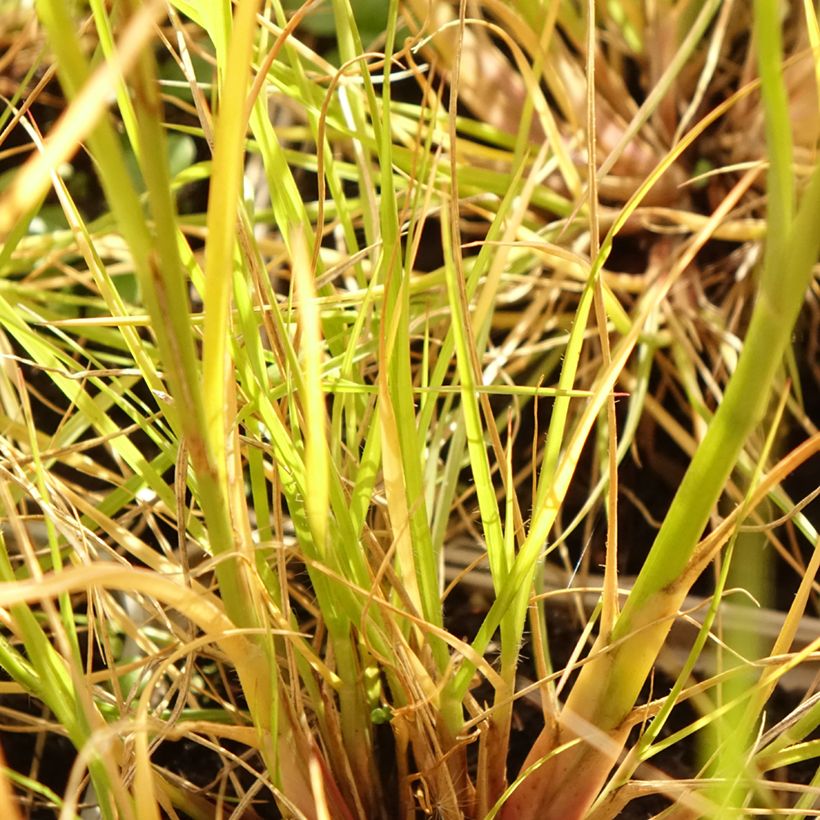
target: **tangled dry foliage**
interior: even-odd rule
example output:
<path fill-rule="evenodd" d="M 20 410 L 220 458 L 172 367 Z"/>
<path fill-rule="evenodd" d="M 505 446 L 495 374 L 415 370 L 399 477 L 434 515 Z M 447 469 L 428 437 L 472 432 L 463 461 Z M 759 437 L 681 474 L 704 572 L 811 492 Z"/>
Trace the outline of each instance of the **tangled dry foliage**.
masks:
<path fill-rule="evenodd" d="M 482 4 L 483 15 L 471 6 L 466 30 L 453 26 L 458 11 L 449 4 L 410 3 L 423 31 L 436 31 L 427 52 L 454 85 L 453 68 L 458 68 L 458 98 L 482 121 L 513 133 L 535 108 L 529 135 L 533 141 L 553 145 L 556 161 L 548 186 L 578 204 L 590 187 L 583 167 L 594 144 L 600 231 L 605 232 L 649 177 L 664 169 L 620 232 L 623 247 L 602 275 L 624 305 L 689 251 L 689 238 L 725 200 L 741 170 L 764 164 L 767 156 L 749 4 L 706 4 L 695 22 L 695 9 L 686 4 L 647 15 L 633 4 L 612 17 L 601 14 L 596 42 L 594 99 L 588 98 L 590 65 L 584 65 L 582 34 L 566 17 L 529 30 L 519 15 L 500 4 Z M 754 292 L 752 272 L 759 261 L 766 202 L 762 175 L 732 207 L 730 216 L 710 232 L 703 251 L 687 265 L 663 305 L 659 329 L 669 343 L 669 353 L 657 351 L 654 362 L 661 376 L 647 402 L 637 434 L 643 463 L 671 481 L 683 471 L 670 462 L 668 446 L 655 447 L 660 428 L 690 457 L 704 428 L 698 406 L 716 407 L 742 342 Z M 816 57 L 812 57 L 804 10 L 795 6 L 785 16 L 785 81 L 797 166 L 807 173 L 814 167 L 820 130 Z M 584 809 L 561 778 L 561 761 L 546 805 L 524 789 L 501 810 L 504 817 L 566 817 Z M 543 344 L 543 318 L 563 315 L 556 302 L 536 302 L 533 312 L 512 317 L 513 337 Z M 801 335 L 810 351 L 801 371 L 816 392 L 817 295 L 816 280 L 801 319 Z M 615 816 L 636 796 L 665 786 L 612 789 L 594 816 Z M 768 530 L 784 564 L 805 580 L 807 554 Z M 573 249 L 596 250 L 598 238 L 579 228 L 576 208 L 560 234 Z M 547 740 L 531 752 L 526 763 L 535 764 L 561 740 L 549 739 L 549 707 L 545 707 Z M 794 405 L 796 425 L 811 437 L 817 431 L 802 401 Z M 677 810 L 682 815 L 715 814 L 715 806 L 682 801 Z M 695 426 L 692 439 L 674 417 L 682 411 Z M 550 285 L 568 270 L 550 260 Z M 818 622 L 807 618 L 804 646 L 810 645 Z M 620 385 L 635 391 L 636 378 L 625 370 Z M 802 684 L 808 696 L 815 687 L 811 666 Z M 652 515 L 626 486 L 622 488 L 649 519 Z M 809 495 L 799 506 L 809 503 L 817 492 L 808 478 Z M 485 366 L 506 347 L 503 342 L 489 356 Z M 534 85 L 540 81 L 548 90 L 542 99 Z M 680 800 L 679 787 L 666 791 Z M 553 23 L 563 36 L 550 36 Z M 584 372 L 598 373 L 599 361 Z M 675 62 L 681 71 L 669 77 Z"/>
<path fill-rule="evenodd" d="M 229 804 L 235 817 L 282 815 L 314 818 L 547 817 L 548 808 L 525 795 L 500 802 L 542 724 L 550 728 L 591 640 L 606 560 L 637 574 L 655 529 L 734 372 L 751 315 L 767 225 L 766 140 L 750 2 L 597 3 L 593 58 L 589 59 L 585 9 L 566 3 L 404 1 L 393 65 L 402 75 L 389 119 L 398 204 L 408 296 L 408 384 L 413 384 L 429 539 L 451 564 L 438 572 L 445 622 L 433 623 L 412 565 L 413 505 L 397 515 L 395 463 L 379 462 L 364 511 L 358 512 L 370 421 L 392 387 L 382 375 L 399 319 L 378 311 L 386 291 L 377 138 L 365 142 L 334 108 L 329 88 L 344 84 L 327 55 L 327 37 L 309 23 L 326 3 L 305 4 L 289 36 L 306 70 L 310 92 L 273 80 L 267 106 L 316 241 L 310 249 L 286 224 L 256 139 L 245 168 L 256 210 L 252 227 L 236 222 L 241 253 L 258 260 L 248 303 L 235 305 L 233 332 L 255 314 L 265 364 L 282 376 L 319 331 L 287 311 L 315 299 L 343 341 L 323 329 L 325 362 L 342 360 L 318 406 L 294 387 L 272 394 L 270 416 L 245 384 L 228 391 L 236 419 L 228 447 L 232 536 L 261 581 L 248 584 L 247 608 L 265 617 L 240 619 L 215 594 L 227 585 L 199 489 L 196 459 L 174 432 L 174 413 L 144 308 L 122 288 L 119 313 L 101 283 L 133 279 L 133 253 L 96 194 L 55 186 L 68 226 L 42 225 L 1 255 L 3 533 L 16 574 L 58 654 L 70 659 L 76 631 L 82 662 L 69 672 L 95 738 L 110 752 L 98 771 L 121 815 L 215 817 Z M 466 272 L 488 248 L 495 254 L 464 304 L 477 335 L 475 370 L 489 390 L 480 397 L 496 495 L 519 548 L 536 500 L 551 399 L 533 397 L 536 387 L 556 385 L 590 271 L 606 233 L 617 224 L 594 321 L 585 332 L 571 389 L 594 391 L 649 293 L 662 293 L 613 386 L 619 396 L 571 463 L 575 481 L 556 502 L 541 609 L 531 616 L 531 660 L 508 672 L 494 643 L 471 655 L 472 620 L 492 605 L 485 544 L 460 412 L 445 268 L 454 261 Z M 779 723 L 751 747 L 759 767 L 748 798 L 760 812 L 812 809 L 820 784 L 797 766 L 817 760 L 816 742 L 798 752 L 782 738 L 816 706 L 817 552 L 806 515 L 817 492 L 805 463 L 817 449 L 818 281 L 813 278 L 776 393 L 784 398 L 779 440 L 767 441 L 775 412 L 749 442 L 711 522 L 714 530 L 743 501 L 755 466 L 772 479 L 769 501 L 750 512 L 747 525 L 778 584 L 759 619 L 764 655 L 804 651 Z M 654 693 L 629 717 L 628 756 L 585 798 L 549 807 L 560 817 L 640 816 L 647 797 L 675 804 L 665 816 L 733 816 L 708 789 L 713 761 L 692 762 L 691 735 L 708 713 L 722 667 L 711 657 L 671 700 Z M 4 816 L 31 816 L 98 800 L 86 780 L 94 751 L 54 708 L 30 668 L 7 666 L 0 719 L 17 798 L 0 792 Z M 0 91 L 17 112 L 0 122 L 0 148 L 5 184 L 66 105 L 44 31 L 29 8 L 0 3 Z M 304 548 L 305 538 L 331 538 L 312 520 L 310 504 L 300 525 L 278 452 L 261 429 L 275 419 L 293 426 L 298 455 L 326 401 L 332 461 L 345 502 L 360 519 L 365 579 Z M 816 165 L 820 127 L 816 11 L 795 1 L 783 12 L 784 73 L 797 179 L 803 184 Z M 170 129 L 195 137 L 197 156 L 174 182 L 174 191 L 209 176 L 214 133 L 207 87 L 192 82 L 190 101 L 165 90 L 164 115 Z M 175 2 L 150 37 L 191 83 L 191 56 L 212 71 L 215 59 L 209 36 Z M 688 760 L 673 772 L 635 756 L 648 720 L 676 702 L 697 704 L 677 738 Z M 177 226 L 185 238 L 196 349 L 204 336 L 205 197 L 193 195 Z M 479 671 L 448 723 L 443 692 L 465 657 Z M 358 620 L 341 637 L 321 593 L 329 577 Z M 22 604 L 9 593 L 2 601 L 3 644 L 22 645 Z M 783 613 L 797 591 L 809 602 L 794 645 L 773 653 L 790 624 Z M 694 635 L 676 631 L 658 668 L 675 677 Z M 232 629 L 268 633 L 280 679 L 256 677 L 265 649 Z M 584 401 L 567 403 L 566 431 L 583 426 Z M 266 732 L 264 741 L 246 716 L 267 707 Z M 396 653 L 386 663 L 372 635 L 381 629 Z M 78 26 L 87 53 L 99 43 L 93 24 Z M 128 801 L 148 785 L 155 814 Z M 281 35 L 271 3 L 262 6 L 269 36 Z M 72 760 L 53 780 L 40 761 Z M 298 278 L 300 264 L 318 275 L 313 291 Z M 235 353 L 239 384 L 254 358 Z M 81 154 L 71 159 L 79 178 L 92 176 Z M 276 325 L 274 302 L 299 331 Z M 71 629 L 54 602 L 60 602 L 76 613 Z M 65 562 L 73 571 L 37 584 Z M 431 635 L 453 655 L 440 662 Z M 371 633 L 364 622 L 396 614 Z M 379 37 L 364 49 L 375 56 L 386 44 Z M 64 735 L 88 755 L 66 752 Z M 308 469 L 307 493 L 322 484 Z M 344 325 L 360 334 L 347 348 Z M 364 695 L 345 688 L 348 672 Z M 465 561 L 456 546 L 478 547 Z"/>

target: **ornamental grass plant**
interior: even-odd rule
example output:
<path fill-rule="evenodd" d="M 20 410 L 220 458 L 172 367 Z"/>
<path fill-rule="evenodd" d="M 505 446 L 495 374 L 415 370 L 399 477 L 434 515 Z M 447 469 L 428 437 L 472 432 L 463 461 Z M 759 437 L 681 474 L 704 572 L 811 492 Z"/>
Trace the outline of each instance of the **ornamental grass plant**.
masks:
<path fill-rule="evenodd" d="M 262 0 L 43 0 L 0 3 L 0 668 L 0 811 L 4 817 L 376 819 L 819 816 L 818 540 L 816 519 L 818 264 L 820 245 L 820 25 L 812 2 L 685 0 L 657 3 Z"/>

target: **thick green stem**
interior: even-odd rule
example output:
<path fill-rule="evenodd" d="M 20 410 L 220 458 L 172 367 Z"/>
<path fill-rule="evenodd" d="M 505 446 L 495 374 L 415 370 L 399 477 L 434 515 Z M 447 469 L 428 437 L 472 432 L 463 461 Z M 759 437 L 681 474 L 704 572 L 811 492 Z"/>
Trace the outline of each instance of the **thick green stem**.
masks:
<path fill-rule="evenodd" d="M 597 794 L 625 740 L 624 721 L 631 711 L 661 649 L 678 610 L 696 576 L 691 565 L 694 550 L 748 436 L 761 421 L 770 397 L 770 390 L 789 340 L 820 249 L 820 238 L 815 223 L 820 206 L 820 166 L 816 167 L 787 237 L 770 240 L 784 243 L 784 256 L 767 255 L 767 264 L 780 270 L 765 270 L 742 355 L 719 407 L 679 489 L 609 641 L 599 639 L 593 651 L 609 649 L 584 667 L 567 701 L 557 736 L 544 730 L 524 763 L 525 769 L 557 746 L 579 736 L 579 718 L 601 732 L 603 743 L 580 744 L 535 770 L 519 787 L 505 806 L 505 818 L 579 818 Z"/>

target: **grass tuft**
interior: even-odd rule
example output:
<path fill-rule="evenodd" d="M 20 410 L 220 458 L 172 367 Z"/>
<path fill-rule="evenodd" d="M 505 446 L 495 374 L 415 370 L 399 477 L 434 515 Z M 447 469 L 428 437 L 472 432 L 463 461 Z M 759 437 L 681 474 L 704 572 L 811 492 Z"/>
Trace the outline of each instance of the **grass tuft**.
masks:
<path fill-rule="evenodd" d="M 83 4 L 43 0 L 33 5 L 0 3 L 0 512 L 0 806 L 7 816 L 198 817 L 451 818 L 810 815 L 818 809 L 818 543 L 811 461 L 820 447 L 814 408 L 820 194 L 820 25 L 811 2 L 783 11 L 777 3 L 602 4 L 336 0 Z"/>

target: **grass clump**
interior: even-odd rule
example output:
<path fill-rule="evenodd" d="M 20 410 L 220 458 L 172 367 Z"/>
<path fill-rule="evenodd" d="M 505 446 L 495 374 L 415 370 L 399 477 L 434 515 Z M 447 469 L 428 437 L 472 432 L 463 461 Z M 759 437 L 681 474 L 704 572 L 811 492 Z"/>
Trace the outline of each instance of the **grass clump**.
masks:
<path fill-rule="evenodd" d="M 781 19 L 777 4 L 679 3 L 665 15 L 642 5 L 486 4 L 393 0 L 376 11 L 367 2 L 69 3 L 41 0 L 34 11 L 3 5 L 9 79 L 0 131 L 7 144 L 0 202 L 1 439 L 0 660 L 8 726 L 33 732 L 42 752 L 67 737 L 72 765 L 52 782 L 4 735 L 9 758 L 0 795 L 9 816 L 42 809 L 73 817 L 89 804 L 104 817 L 216 816 L 501 818 L 615 816 L 634 809 L 707 817 L 812 812 L 820 783 L 804 771 L 817 759 L 816 626 L 818 543 L 805 476 L 819 442 L 810 415 L 807 357 L 793 339 L 816 324 L 817 214 L 820 210 L 817 18 L 809 3 Z M 698 745 L 686 772 L 665 771 L 664 752 Z"/>

